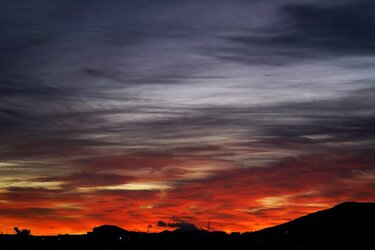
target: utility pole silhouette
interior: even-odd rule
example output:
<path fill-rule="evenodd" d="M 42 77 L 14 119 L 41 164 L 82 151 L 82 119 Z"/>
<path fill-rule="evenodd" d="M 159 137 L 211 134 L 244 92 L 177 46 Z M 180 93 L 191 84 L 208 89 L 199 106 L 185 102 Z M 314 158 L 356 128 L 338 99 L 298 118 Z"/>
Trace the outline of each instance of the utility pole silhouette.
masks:
<path fill-rule="evenodd" d="M 210 217 L 208 218 L 208 222 L 207 227 L 209 233 L 211 230 L 211 224 Z"/>
<path fill-rule="evenodd" d="M 147 233 L 149 233 L 149 229 L 153 226 L 152 225 L 148 225 L 147 228 Z"/>

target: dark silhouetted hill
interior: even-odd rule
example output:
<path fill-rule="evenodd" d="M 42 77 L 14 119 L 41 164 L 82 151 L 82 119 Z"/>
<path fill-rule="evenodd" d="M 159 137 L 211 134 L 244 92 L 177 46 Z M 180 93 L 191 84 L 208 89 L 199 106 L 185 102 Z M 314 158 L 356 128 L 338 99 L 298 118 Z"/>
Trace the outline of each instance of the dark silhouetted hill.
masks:
<path fill-rule="evenodd" d="M 185 223 L 178 225 L 180 230 L 157 233 L 132 232 L 113 225 L 105 225 L 97 227 L 86 235 L 35 236 L 19 237 L 19 235 L 0 235 L 0 249 L 32 249 L 45 250 L 49 249 L 90 250 L 116 250 L 120 249 L 139 250 L 159 249 L 168 250 L 189 250 L 193 249 L 200 250 L 288 250 L 375 250 L 375 203 L 366 203 L 346 202 L 329 209 L 316 212 L 280 225 L 254 232 L 225 234 L 225 232 L 209 232 L 205 230 L 199 230 L 191 224 Z"/>
<path fill-rule="evenodd" d="M 266 247 L 271 247 L 278 245 L 280 249 L 375 249 L 375 203 L 346 202 L 329 209 L 315 212 L 291 221 L 274 227 L 268 228 L 252 233 L 250 237 Z"/>

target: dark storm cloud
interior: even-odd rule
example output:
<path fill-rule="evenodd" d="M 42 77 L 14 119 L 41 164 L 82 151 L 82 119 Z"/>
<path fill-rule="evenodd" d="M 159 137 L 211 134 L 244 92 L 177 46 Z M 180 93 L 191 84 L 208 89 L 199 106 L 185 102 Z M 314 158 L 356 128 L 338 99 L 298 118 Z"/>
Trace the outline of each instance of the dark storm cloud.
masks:
<path fill-rule="evenodd" d="M 357 1 L 340 6 L 326 7 L 298 4 L 284 6 L 283 10 L 287 16 L 291 20 L 292 28 L 292 32 L 284 36 L 282 35 L 270 42 L 285 44 L 289 46 L 294 46 L 298 45 L 310 48 L 315 46 L 327 49 L 333 51 L 337 51 L 345 54 L 349 53 L 374 53 L 375 49 L 374 44 L 375 40 L 375 36 L 372 31 L 375 27 L 375 4 L 371 1 Z"/>
<path fill-rule="evenodd" d="M 284 65 L 298 60 L 321 59 L 328 58 L 332 56 L 348 56 L 373 54 L 375 51 L 375 36 L 372 31 L 375 27 L 375 4 L 371 1 L 344 1 L 329 5 L 325 5 L 319 2 L 288 2 L 277 4 L 277 16 L 274 25 L 261 28 L 262 29 L 249 29 L 248 34 L 227 36 L 227 40 L 239 45 L 224 47 L 213 53 L 218 59 L 255 64 Z"/>

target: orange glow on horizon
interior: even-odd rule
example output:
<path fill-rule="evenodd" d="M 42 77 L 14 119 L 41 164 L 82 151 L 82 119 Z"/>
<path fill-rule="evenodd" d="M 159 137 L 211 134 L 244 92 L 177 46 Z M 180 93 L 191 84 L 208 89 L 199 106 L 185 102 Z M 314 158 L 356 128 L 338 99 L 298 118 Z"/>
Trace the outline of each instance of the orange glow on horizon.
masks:
<path fill-rule="evenodd" d="M 223 168 L 208 170 L 203 177 L 196 178 L 183 167 L 153 169 L 152 174 L 142 177 L 143 173 L 131 178 L 107 173 L 90 173 L 84 181 L 81 174 L 74 174 L 61 177 L 38 179 L 44 185 L 32 187 L 32 182 L 23 188 L 13 187 L 0 191 L 0 210 L 1 216 L 0 231 L 4 233 L 12 233 L 14 227 L 29 228 L 34 235 L 81 234 L 91 231 L 93 227 L 105 224 L 117 225 L 127 230 L 146 232 L 148 225 L 152 225 L 151 232 L 157 232 L 176 229 L 174 227 L 158 227 L 159 220 L 166 223 L 179 223 L 184 222 L 193 224 L 198 228 L 207 228 L 208 217 L 211 222 L 211 230 L 217 231 L 240 232 L 253 231 L 280 224 L 312 212 L 328 208 L 338 203 L 346 201 L 369 201 L 369 196 L 362 190 L 370 190 L 374 180 L 363 174 L 364 161 L 343 160 L 321 155 L 313 155 L 282 161 L 272 166 L 252 168 Z M 49 186 L 49 182 L 54 183 L 61 182 L 61 187 Z M 346 169 L 352 174 L 345 175 L 340 173 Z M 206 162 L 205 166 L 209 165 L 214 166 L 215 162 Z M 199 166 L 199 160 L 190 163 Z M 140 160 L 136 158 L 137 164 L 141 164 Z M 187 166 L 186 162 L 179 166 Z M 150 159 L 143 161 L 148 164 Z M 182 164 L 178 160 L 175 164 Z"/>

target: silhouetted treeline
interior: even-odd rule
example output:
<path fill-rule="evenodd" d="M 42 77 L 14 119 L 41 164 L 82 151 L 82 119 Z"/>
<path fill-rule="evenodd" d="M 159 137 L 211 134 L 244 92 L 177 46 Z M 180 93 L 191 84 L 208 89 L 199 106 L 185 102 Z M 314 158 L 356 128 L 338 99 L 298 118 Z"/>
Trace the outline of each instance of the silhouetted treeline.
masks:
<path fill-rule="evenodd" d="M 281 225 L 251 233 L 237 233 L 227 234 L 223 232 L 210 232 L 203 230 L 197 230 L 188 232 L 174 231 L 166 231 L 159 233 L 148 233 L 130 232 L 115 226 L 106 225 L 95 228 L 92 232 L 84 235 L 62 235 L 45 237 L 41 236 L 34 236 L 22 237 L 18 235 L 0 235 L 0 248 L 5 250 L 32 249 L 44 250 L 48 249 L 61 250 L 86 250 L 117 250 L 121 249 L 136 250 L 162 249 L 167 250 L 207 250 L 211 249 L 220 250 L 236 250 L 249 249 L 260 250 L 264 249 L 271 250 L 357 250 L 375 250 L 375 203 L 343 203 L 332 208 L 311 214 Z"/>

